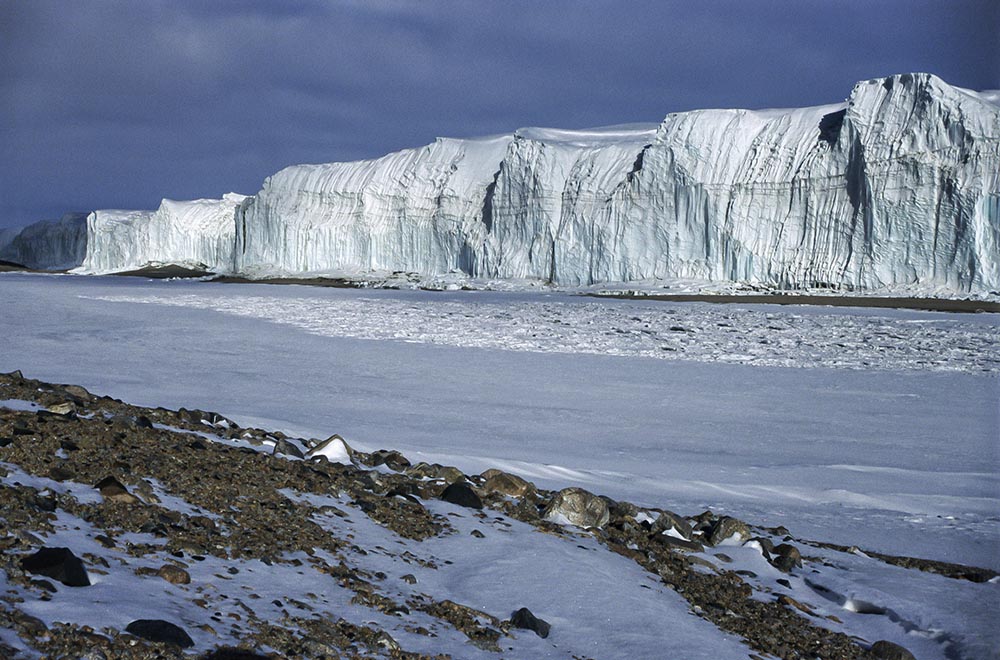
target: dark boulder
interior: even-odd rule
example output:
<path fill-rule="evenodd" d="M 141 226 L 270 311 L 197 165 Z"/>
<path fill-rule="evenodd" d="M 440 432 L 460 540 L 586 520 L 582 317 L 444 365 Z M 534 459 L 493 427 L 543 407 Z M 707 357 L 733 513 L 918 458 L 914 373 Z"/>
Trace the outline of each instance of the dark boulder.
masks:
<path fill-rule="evenodd" d="M 82 561 L 67 548 L 63 547 L 55 547 L 51 548 L 42 548 L 33 554 L 20 559 L 20 567 L 27 572 L 52 578 L 67 586 L 76 587 L 90 586 L 90 581 Z"/>
<path fill-rule="evenodd" d="M 184 630 L 175 624 L 163 620 L 147 619 L 133 621 L 126 626 L 125 631 L 131 634 L 149 641 L 173 644 L 185 648 L 193 647 L 194 642 Z"/>
<path fill-rule="evenodd" d="M 238 648 L 228 647 L 223 647 L 214 650 L 202 656 L 200 660 L 270 660 L 274 656 L 261 655 L 252 651 Z"/>
<path fill-rule="evenodd" d="M 527 608 L 521 608 L 511 614 L 511 624 L 514 628 L 530 630 L 536 633 L 540 638 L 547 638 L 550 632 L 551 627 L 549 623 L 537 617 Z"/>
<path fill-rule="evenodd" d="M 476 509 L 483 509 L 483 504 L 480 498 L 472 488 L 467 483 L 452 483 L 444 489 L 440 497 L 444 501 L 464 507 Z"/>
<path fill-rule="evenodd" d="M 897 644 L 885 640 L 881 640 L 874 643 L 871 648 L 872 655 L 881 660 L 915 660 L 915 656 L 905 648 Z"/>
<path fill-rule="evenodd" d="M 783 543 L 773 548 L 771 561 L 772 565 L 779 569 L 780 571 L 788 573 L 794 568 L 803 566 L 800 552 L 795 546 Z"/>

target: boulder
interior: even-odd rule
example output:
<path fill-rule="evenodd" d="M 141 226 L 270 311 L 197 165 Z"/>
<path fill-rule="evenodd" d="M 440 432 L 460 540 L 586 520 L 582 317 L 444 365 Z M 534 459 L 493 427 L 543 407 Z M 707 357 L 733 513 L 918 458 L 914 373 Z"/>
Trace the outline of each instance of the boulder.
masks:
<path fill-rule="evenodd" d="M 519 498 L 535 490 L 534 485 L 520 477 L 512 474 L 500 471 L 491 471 L 491 475 L 486 478 L 482 488 L 489 492 L 495 492 L 506 496 Z"/>
<path fill-rule="evenodd" d="M 881 660 L 915 660 L 915 656 L 905 648 L 895 643 L 884 640 L 881 640 L 874 643 L 871 648 L 872 655 Z"/>
<path fill-rule="evenodd" d="M 743 522 L 735 518 L 727 516 L 722 516 L 713 524 L 707 535 L 708 544 L 712 546 L 716 546 L 735 538 L 739 543 L 743 543 L 751 538 L 751 533 L 748 526 Z"/>
<path fill-rule="evenodd" d="M 95 486 L 106 500 L 130 504 L 134 504 L 138 502 L 138 498 L 128 492 L 127 488 L 118 480 L 112 476 L 108 476 L 98 482 Z"/>
<path fill-rule="evenodd" d="M 90 581 L 82 561 L 77 557 L 67 547 L 54 547 L 50 548 L 42 548 L 33 554 L 20 559 L 20 567 L 27 572 L 52 578 L 67 586 L 75 587 L 90 586 Z"/>
<path fill-rule="evenodd" d="M 277 455 L 283 455 L 292 456 L 300 459 L 305 458 L 305 455 L 301 449 L 294 443 L 285 439 L 278 439 L 275 443 L 272 454 Z"/>
<path fill-rule="evenodd" d="M 786 573 L 790 572 L 793 568 L 802 567 L 802 561 L 800 552 L 795 546 L 784 543 L 773 548 L 772 555 L 770 563 L 781 571 Z"/>
<path fill-rule="evenodd" d="M 179 585 L 189 584 L 191 580 L 190 574 L 182 568 L 173 564 L 165 564 L 157 570 L 157 575 L 161 578 L 172 584 Z"/>
<path fill-rule="evenodd" d="M 544 517 L 550 521 L 559 522 L 566 522 L 583 528 L 594 527 L 599 528 L 608 523 L 610 516 L 607 501 L 581 488 L 571 487 L 559 491 L 552 499 L 544 511 Z"/>
<path fill-rule="evenodd" d="M 464 507 L 476 509 L 482 509 L 483 505 L 482 501 L 473 489 L 467 483 L 453 483 L 446 487 L 440 496 L 440 499 Z"/>
<path fill-rule="evenodd" d="M 525 629 L 533 631 L 541 638 L 547 638 L 550 632 L 551 627 L 549 623 L 537 617 L 527 608 L 521 608 L 512 613 L 510 621 L 512 627 L 520 629 Z"/>
<path fill-rule="evenodd" d="M 194 642 L 184 630 L 175 624 L 163 620 L 151 619 L 134 620 L 126 626 L 125 631 L 131 634 L 149 641 L 173 644 L 185 648 L 193 647 Z"/>
<path fill-rule="evenodd" d="M 656 521 L 652 525 L 651 531 L 658 534 L 675 535 L 679 535 L 689 542 L 692 538 L 693 531 L 691 525 L 682 517 L 677 514 L 667 510 L 663 510 Z"/>
<path fill-rule="evenodd" d="M 332 463 L 351 464 L 352 460 L 353 450 L 340 435 L 334 434 L 325 440 L 319 443 L 306 454 L 306 458 L 311 460 L 316 459 L 324 459 Z M 276 450 L 280 439 L 275 445 Z"/>

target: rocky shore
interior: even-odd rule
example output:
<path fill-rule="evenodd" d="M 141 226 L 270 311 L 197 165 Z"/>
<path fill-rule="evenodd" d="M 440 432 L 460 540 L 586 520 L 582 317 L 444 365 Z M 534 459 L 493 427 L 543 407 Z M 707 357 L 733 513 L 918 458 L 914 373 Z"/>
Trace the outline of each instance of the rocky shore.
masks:
<path fill-rule="evenodd" d="M 274 658 L 461 657 L 427 652 L 435 640 L 459 633 L 472 648 L 507 658 L 508 640 L 521 635 L 557 636 L 560 613 L 534 612 L 513 601 L 506 612 L 486 612 L 440 595 L 413 574 L 445 570 L 447 562 L 411 551 L 412 544 L 461 532 L 489 544 L 492 530 L 520 523 L 570 544 L 593 543 L 596 549 L 625 557 L 689 603 L 689 612 L 743 641 L 751 658 L 913 658 L 904 647 L 885 640 L 856 638 L 843 629 L 837 616 L 820 612 L 781 589 L 788 579 L 764 580 L 753 571 L 728 566 L 726 548 L 756 548 L 763 563 L 792 579 L 807 579 L 811 569 L 831 560 L 821 552 L 860 553 L 860 549 L 798 539 L 784 528 L 766 528 L 708 511 L 688 516 L 612 500 L 575 487 L 551 492 L 499 469 L 468 476 L 455 467 L 412 462 L 397 451 L 357 452 L 336 434 L 325 440 L 294 438 L 279 432 L 245 427 L 210 411 L 140 407 L 93 394 L 78 386 L 43 383 L 15 373 L 0 375 L 0 611 L 0 658 Z M 63 606 L 53 621 L 31 613 L 51 611 L 76 590 L 97 589 L 122 574 L 152 594 L 135 617 L 108 602 L 107 625 L 94 625 L 102 614 Z M 972 582 L 991 581 L 997 574 L 985 569 L 868 552 L 864 555 L 877 561 Z M 324 580 L 350 595 L 348 606 L 371 614 L 362 620 L 330 616 Z M 415 569 L 397 579 L 373 568 L 373 556 Z M 387 620 L 427 643 L 417 652 L 387 629 Z M 160 593 L 174 608 L 152 617 Z M 195 613 L 185 623 L 169 613 L 180 607 Z M 373 524 L 381 531 L 377 539 L 360 533 Z M 265 569 L 270 580 L 248 575 Z"/>

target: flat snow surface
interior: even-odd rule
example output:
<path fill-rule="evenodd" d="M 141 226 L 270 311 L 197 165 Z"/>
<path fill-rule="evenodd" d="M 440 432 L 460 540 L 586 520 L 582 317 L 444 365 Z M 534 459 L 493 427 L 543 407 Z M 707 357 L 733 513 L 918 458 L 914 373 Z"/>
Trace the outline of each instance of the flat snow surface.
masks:
<path fill-rule="evenodd" d="M 708 508 L 756 523 L 787 526 L 796 537 L 860 546 L 865 549 L 1000 569 L 1000 381 L 997 376 L 1000 317 L 992 314 L 962 315 L 900 311 L 604 300 L 540 294 L 410 292 L 10 274 L 0 276 L 0 371 L 20 369 L 29 377 L 73 383 L 141 405 L 184 406 L 217 411 L 239 422 L 316 438 L 338 433 L 359 449 L 396 448 L 414 460 L 439 461 L 474 473 L 493 466 L 516 472 L 547 488 L 576 485 L 617 498 L 691 514 Z M 1000 584 L 979 585 L 867 562 L 855 571 L 823 573 L 814 586 L 796 583 L 796 597 L 843 613 L 875 602 L 893 616 L 857 615 L 874 639 L 919 637 L 926 657 L 944 657 L 935 629 L 963 639 L 964 657 L 986 657 L 999 645 L 984 616 L 1000 607 Z M 831 562 L 846 567 L 851 557 L 838 552 Z"/>

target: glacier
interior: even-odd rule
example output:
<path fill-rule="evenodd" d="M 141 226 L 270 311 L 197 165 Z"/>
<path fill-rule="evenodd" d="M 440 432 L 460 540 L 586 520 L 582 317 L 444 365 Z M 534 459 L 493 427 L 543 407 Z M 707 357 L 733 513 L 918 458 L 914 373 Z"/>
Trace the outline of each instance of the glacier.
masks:
<path fill-rule="evenodd" d="M 226 270 L 231 265 L 235 236 L 234 213 L 246 197 L 236 193 L 227 193 L 220 199 L 203 199 L 188 201 L 163 200 L 156 211 L 98 210 L 87 216 L 87 251 L 78 271 L 90 273 L 108 273 L 140 268 L 152 265 L 171 264 L 202 270 L 217 272 Z"/>
<path fill-rule="evenodd" d="M 857 83 L 844 103 L 806 108 L 769 110 L 699 110 L 669 114 L 661 123 L 580 130 L 525 128 L 504 135 L 467 139 L 440 138 L 429 145 L 365 161 L 291 166 L 269 177 L 254 196 L 226 195 L 220 200 L 164 201 L 155 212 L 95 211 L 86 220 L 86 248 L 79 272 L 117 272 L 157 263 L 175 263 L 254 277 L 407 272 L 428 276 L 451 273 L 468 278 L 538 280 L 562 286 L 675 280 L 743 283 L 788 289 L 822 287 L 843 290 L 925 290 L 952 294 L 1000 292 L 1000 94 L 959 89 L 931 74 L 898 74 Z"/>

